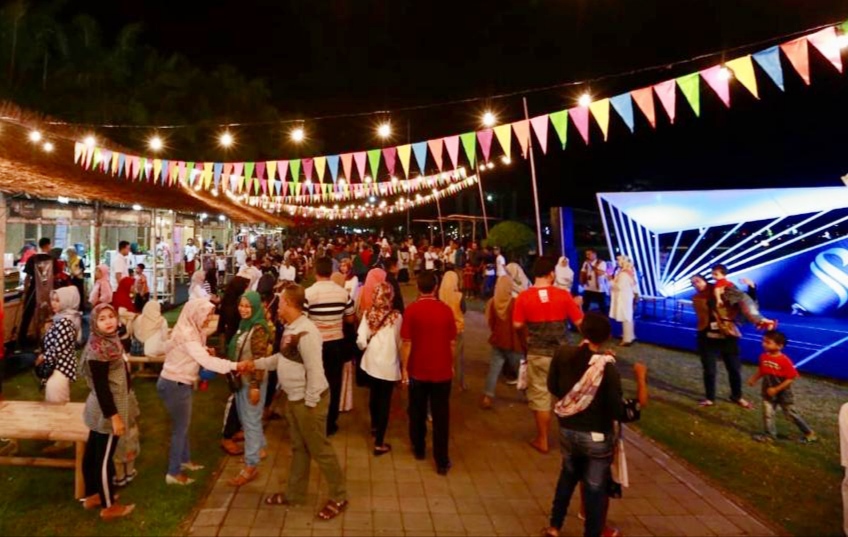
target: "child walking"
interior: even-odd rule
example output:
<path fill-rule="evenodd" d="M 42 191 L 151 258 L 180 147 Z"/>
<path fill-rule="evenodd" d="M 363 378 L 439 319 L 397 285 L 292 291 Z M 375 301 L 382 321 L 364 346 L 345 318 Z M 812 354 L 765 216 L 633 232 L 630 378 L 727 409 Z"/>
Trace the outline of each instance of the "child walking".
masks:
<path fill-rule="evenodd" d="M 124 349 L 117 335 L 118 325 L 118 314 L 110 304 L 98 304 L 92 312 L 91 335 L 82 355 L 81 362 L 82 373 L 91 392 L 86 400 L 83 419 L 90 432 L 83 459 L 83 470 L 86 496 L 83 504 L 86 509 L 101 508 L 100 517 L 105 520 L 126 516 L 134 510 L 135 505 L 121 505 L 117 503 L 113 483 L 115 468 L 113 460 L 119 437 L 124 436 L 129 419 L 129 401 L 128 372 L 123 357 Z"/>
<path fill-rule="evenodd" d="M 754 435 L 754 439 L 760 442 L 772 443 L 777 440 L 777 433 L 775 419 L 775 409 L 779 406 L 783 411 L 787 418 L 794 422 L 803 434 L 802 443 L 817 442 L 817 436 L 794 407 L 794 396 L 790 386 L 799 375 L 792 362 L 782 351 L 788 341 L 783 333 L 772 330 L 763 335 L 762 344 L 764 351 L 760 356 L 758 371 L 749 379 L 748 384 L 753 387 L 758 380 L 762 380 L 763 418 L 765 434 Z"/>
<path fill-rule="evenodd" d="M 727 277 L 728 270 L 726 266 L 719 264 L 711 268 L 711 275 L 715 281 L 714 288 L 716 307 L 720 314 L 720 321 L 727 322 L 728 320 L 720 313 L 729 308 L 738 307 L 740 312 L 752 323 L 756 325 L 757 329 L 775 330 L 777 326 L 777 321 L 765 318 L 760 312 L 757 304 L 753 297 L 736 287 Z"/>

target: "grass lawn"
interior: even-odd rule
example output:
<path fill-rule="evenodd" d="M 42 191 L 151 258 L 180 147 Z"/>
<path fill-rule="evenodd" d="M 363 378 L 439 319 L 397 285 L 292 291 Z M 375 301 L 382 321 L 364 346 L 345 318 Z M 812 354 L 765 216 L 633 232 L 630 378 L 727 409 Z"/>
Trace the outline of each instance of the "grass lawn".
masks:
<path fill-rule="evenodd" d="M 701 409 L 696 403 L 703 395 L 701 361 L 693 354 L 642 344 L 616 351 L 625 377 L 625 392 L 635 393 L 631 366 L 637 360 L 645 362 L 649 368 L 650 403 L 636 427 L 706 475 L 717 485 L 733 494 L 750 508 L 794 535 L 836 535 L 841 533 L 842 510 L 840 488 L 843 472 L 839 462 L 838 409 L 848 399 L 847 385 L 805 376 L 793 384 L 797 409 L 821 438 L 817 444 L 803 445 L 798 442 L 801 434 L 781 413 L 777 416 L 778 432 L 786 438 L 773 446 L 754 442 L 750 435 L 763 431 L 759 389 L 745 386 L 745 396 L 756 405 L 754 410 L 746 410 L 729 402 L 729 388 L 726 373 L 719 365 L 717 406 Z M 747 380 L 755 369 L 752 365 L 744 365 L 743 380 Z M 791 342 L 786 354 L 792 355 Z"/>
<path fill-rule="evenodd" d="M 173 535 L 181 533 L 180 527 L 211 485 L 213 476 L 224 454 L 217 446 L 226 398 L 228 394 L 226 383 L 221 378 L 211 382 L 208 392 L 194 392 L 191 434 L 194 461 L 207 466 L 205 470 L 195 473 L 196 483 L 188 487 L 167 486 L 164 481 L 167 465 L 169 438 L 169 421 L 165 409 L 157 395 L 155 379 L 141 378 L 133 383 L 141 408 L 140 426 L 142 447 L 137 466 L 140 475 L 127 487 L 120 490 L 121 503 L 136 503 L 136 511 L 125 520 L 107 523 L 100 520 L 97 511 L 85 511 L 73 497 L 73 470 L 61 469 L 3 466 L 0 470 L 0 535 Z M 43 397 L 31 372 L 24 372 L 4 382 L 4 393 L 9 400 L 39 400 Z M 21 442 L 21 455 L 36 455 L 48 442 Z M 88 396 L 82 379 L 73 384 L 72 401 L 82 402 Z M 72 457 L 72 449 L 62 456 Z"/>

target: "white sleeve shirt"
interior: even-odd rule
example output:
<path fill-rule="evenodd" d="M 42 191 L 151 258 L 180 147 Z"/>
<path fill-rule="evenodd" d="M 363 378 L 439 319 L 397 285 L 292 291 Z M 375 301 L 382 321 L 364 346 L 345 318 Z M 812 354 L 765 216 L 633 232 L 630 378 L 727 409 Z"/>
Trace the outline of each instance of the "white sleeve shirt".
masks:
<path fill-rule="evenodd" d="M 841 465 L 847 469 L 848 469 L 848 402 L 842 405 L 839 413 L 839 417 L 838 421 L 839 425 L 840 448 L 841 454 Z"/>

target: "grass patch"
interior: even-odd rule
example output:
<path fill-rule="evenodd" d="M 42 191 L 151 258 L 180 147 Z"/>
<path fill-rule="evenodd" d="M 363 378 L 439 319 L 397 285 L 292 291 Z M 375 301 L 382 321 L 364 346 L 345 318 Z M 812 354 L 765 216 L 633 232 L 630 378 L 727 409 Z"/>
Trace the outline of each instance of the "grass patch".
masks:
<path fill-rule="evenodd" d="M 772 446 L 753 441 L 750 435 L 763 431 L 760 389 L 745 386 L 746 397 L 755 404 L 755 410 L 745 410 L 729 402 L 729 387 L 725 371 L 719 366 L 717 406 L 701 409 L 696 403 L 703 395 L 701 360 L 693 354 L 642 344 L 618 350 L 619 364 L 625 374 L 625 390 L 634 394 L 635 384 L 629 376 L 636 359 L 649 365 L 650 404 L 636 427 L 709 477 L 714 483 L 738 497 L 750 508 L 794 535 L 835 535 L 840 533 L 841 512 L 840 485 L 843 474 L 839 461 L 838 412 L 842 403 L 848 401 L 848 389 L 845 384 L 805 376 L 793 384 L 797 409 L 821 438 L 817 444 L 803 445 L 798 442 L 801 434 L 781 413 L 778 417 L 778 431 L 785 439 Z M 743 376 L 744 381 L 755 371 L 754 365 L 744 365 Z"/>
<path fill-rule="evenodd" d="M 0 472 L 0 535 L 77 535 L 84 536 L 129 535 L 174 535 L 183 533 L 181 526 L 212 484 L 214 474 L 224 455 L 217 446 L 228 389 L 222 378 L 211 382 L 207 392 L 195 392 L 190 436 L 193 448 L 192 455 L 194 461 L 205 466 L 205 470 L 192 474 L 198 481 L 189 487 L 169 487 L 165 483 L 170 435 L 169 417 L 156 392 L 156 379 L 140 378 L 132 382 L 142 411 L 139 422 L 141 431 L 141 451 L 137 465 L 139 476 L 127 487 L 120 490 L 121 503 L 136 503 L 136 511 L 126 519 L 108 523 L 100 521 L 97 510 L 85 511 L 73 497 L 73 470 L 63 469 L 1 466 Z M 28 371 L 4 381 L 4 393 L 8 400 L 42 400 L 43 396 L 32 373 Z M 37 455 L 48 442 L 24 441 L 21 445 L 20 455 Z M 72 401 L 82 402 L 89 394 L 81 378 L 72 385 Z M 166 314 L 172 325 L 178 311 Z M 73 457 L 73 450 L 68 450 L 63 457 Z"/>

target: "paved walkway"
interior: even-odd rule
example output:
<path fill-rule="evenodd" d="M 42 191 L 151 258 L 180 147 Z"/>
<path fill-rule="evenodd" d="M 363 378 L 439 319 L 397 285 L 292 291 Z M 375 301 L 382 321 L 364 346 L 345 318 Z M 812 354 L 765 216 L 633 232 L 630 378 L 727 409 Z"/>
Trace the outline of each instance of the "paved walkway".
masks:
<path fill-rule="evenodd" d="M 261 478 L 236 491 L 225 484 L 239 470 L 239 459 L 231 457 L 192 523 L 189 535 L 197 536 L 466 535 L 537 535 L 546 524 L 560 463 L 558 451 L 542 457 L 525 443 L 535 432 L 531 416 L 514 387 L 499 384 L 495 409 L 485 412 L 477 407 L 488 365 L 488 352 L 481 314 L 469 312 L 466 333 L 467 373 L 470 390 L 463 393 L 453 389 L 450 447 L 453 468 L 447 477 L 438 476 L 431 460 L 419 462 L 413 459 L 406 431 L 406 393 L 395 391 L 388 441 L 395 447 L 393 453 L 377 458 L 372 457 L 367 412 L 367 390 L 357 388 L 354 411 L 340 417 L 341 432 L 332 440 L 347 476 L 350 505 L 345 514 L 328 523 L 314 519 L 327 489 L 314 465 L 308 507 L 287 509 L 263 505 L 263 495 L 284 490 L 291 457 L 284 422 L 275 421 L 266 429 L 270 456 L 261 465 Z M 611 503 L 609 520 L 629 537 L 645 535 L 683 535 L 700 536 L 775 535 L 769 529 L 642 436 L 629 432 L 626 438 L 631 487 L 624 491 L 624 498 Z M 576 518 L 577 501 L 573 501 L 562 535 L 582 535 L 582 522 Z"/>

